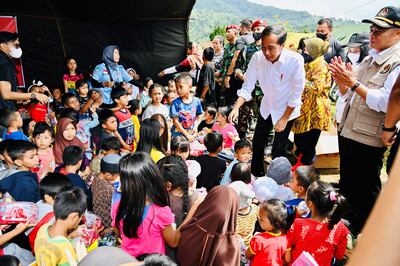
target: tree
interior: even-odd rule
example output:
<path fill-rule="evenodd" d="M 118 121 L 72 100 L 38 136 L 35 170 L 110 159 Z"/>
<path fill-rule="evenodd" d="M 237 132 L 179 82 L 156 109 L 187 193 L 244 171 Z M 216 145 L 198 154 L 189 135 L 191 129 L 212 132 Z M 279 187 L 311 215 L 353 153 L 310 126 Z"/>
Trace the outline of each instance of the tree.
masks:
<path fill-rule="evenodd" d="M 211 33 L 210 33 L 209 37 L 210 41 L 212 41 L 216 35 L 220 35 L 224 37 L 226 32 L 225 31 L 225 27 L 221 26 L 215 26 Z"/>

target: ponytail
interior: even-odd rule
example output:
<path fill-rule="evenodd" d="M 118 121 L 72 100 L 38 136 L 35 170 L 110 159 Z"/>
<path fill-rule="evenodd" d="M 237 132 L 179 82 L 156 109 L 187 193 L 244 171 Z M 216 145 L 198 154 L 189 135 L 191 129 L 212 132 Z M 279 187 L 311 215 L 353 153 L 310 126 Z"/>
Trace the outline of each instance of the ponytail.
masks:
<path fill-rule="evenodd" d="M 296 217 L 296 207 L 294 206 L 287 206 L 287 215 L 285 228 L 284 228 L 286 232 L 288 232 Z"/>
<path fill-rule="evenodd" d="M 343 196 L 337 193 L 331 184 L 318 180 L 312 183 L 307 190 L 307 199 L 312 202 L 318 215 L 320 215 L 329 219 L 328 227 L 330 230 L 339 222 L 346 212 L 348 207 L 346 198 Z"/>
<path fill-rule="evenodd" d="M 347 206 L 347 201 L 345 197 L 339 194 L 338 194 L 334 191 L 333 190 L 330 194 L 330 200 L 334 199 L 335 203 L 331 214 L 329 218 L 329 222 L 328 227 L 331 230 L 342 218 L 345 214 L 347 210 L 348 204 Z"/>

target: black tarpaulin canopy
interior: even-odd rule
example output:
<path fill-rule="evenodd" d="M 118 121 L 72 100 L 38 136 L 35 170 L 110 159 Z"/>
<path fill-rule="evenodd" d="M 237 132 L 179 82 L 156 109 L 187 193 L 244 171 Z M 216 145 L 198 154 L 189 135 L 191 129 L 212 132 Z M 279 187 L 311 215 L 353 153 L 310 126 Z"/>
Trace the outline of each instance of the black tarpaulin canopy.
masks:
<path fill-rule="evenodd" d="M 101 62 L 102 51 L 105 46 L 115 44 L 119 46 L 121 55 L 120 63 L 125 67 L 133 67 L 143 76 L 155 77 L 158 72 L 164 68 L 178 63 L 185 57 L 185 48 L 188 41 L 188 20 L 195 0 L 147 0 L 143 1 L 135 0 L 115 0 L 106 2 L 89 0 L 71 0 L 67 1 L 53 0 L 17 1 L 3 1 L 0 10 L 0 16 L 16 16 L 19 35 L 23 52 L 22 60 L 25 78 L 28 85 L 34 79 L 40 79 L 46 84 L 53 86 L 62 84 L 62 76 L 66 68 L 65 57 L 70 56 L 76 58 L 79 68 L 84 73 L 89 65 L 94 66 Z"/>

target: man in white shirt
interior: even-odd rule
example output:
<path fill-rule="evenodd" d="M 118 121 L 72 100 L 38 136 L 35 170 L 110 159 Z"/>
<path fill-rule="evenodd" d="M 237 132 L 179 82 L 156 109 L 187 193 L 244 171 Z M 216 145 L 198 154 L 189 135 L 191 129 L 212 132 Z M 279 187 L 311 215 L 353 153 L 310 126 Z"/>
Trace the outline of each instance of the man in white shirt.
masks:
<path fill-rule="evenodd" d="M 349 99 L 345 107 L 339 127 L 340 135 L 339 147 L 340 157 L 340 178 L 339 185 L 340 191 L 349 201 L 352 212 L 349 216 L 352 231 L 356 234 L 360 232 L 372 209 L 381 189 L 380 175 L 383 164 L 384 153 L 386 149 L 381 137 L 382 132 L 393 132 L 397 129 L 394 125 L 384 124 L 390 94 L 396 79 L 400 73 L 400 10 L 395 7 L 386 7 L 381 9 L 373 19 L 362 20 L 366 23 L 370 23 L 370 53 L 360 64 L 356 74 L 354 74 L 351 67 L 342 63 L 341 59 L 335 58 L 330 65 L 330 69 L 342 95 L 349 93 Z M 390 129 L 384 126 L 391 126 Z"/>
<path fill-rule="evenodd" d="M 260 111 L 253 139 L 252 174 L 257 177 L 265 176 L 263 163 L 264 159 L 264 149 L 267 143 L 269 131 L 274 127 L 275 131 L 272 152 L 272 157 L 286 156 L 286 150 L 288 142 L 288 136 L 294 121 L 300 115 L 301 97 L 305 83 L 304 61 L 301 55 L 283 47 L 286 40 L 287 34 L 284 28 L 280 26 L 267 26 L 262 33 L 262 50 L 255 53 L 250 62 L 246 74 L 245 81 L 241 89 L 237 92 L 238 98 L 229 117 L 230 121 L 236 119 L 238 115 L 239 109 L 245 102 L 251 100 L 251 94 L 255 87 L 255 84 L 258 79 L 264 95 L 261 102 Z"/>

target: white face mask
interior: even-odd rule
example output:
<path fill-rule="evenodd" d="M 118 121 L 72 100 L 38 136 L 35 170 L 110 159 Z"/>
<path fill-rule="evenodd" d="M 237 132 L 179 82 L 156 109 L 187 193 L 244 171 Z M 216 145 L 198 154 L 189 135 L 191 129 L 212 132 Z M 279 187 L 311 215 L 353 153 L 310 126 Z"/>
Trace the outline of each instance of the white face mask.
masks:
<path fill-rule="evenodd" d="M 357 64 L 358 61 L 360 57 L 360 54 L 358 53 L 348 52 L 347 56 L 353 65 L 356 64 Z"/>
<path fill-rule="evenodd" d="M 22 55 L 22 49 L 20 48 L 13 48 L 10 53 L 10 56 L 13 58 L 20 58 Z"/>

